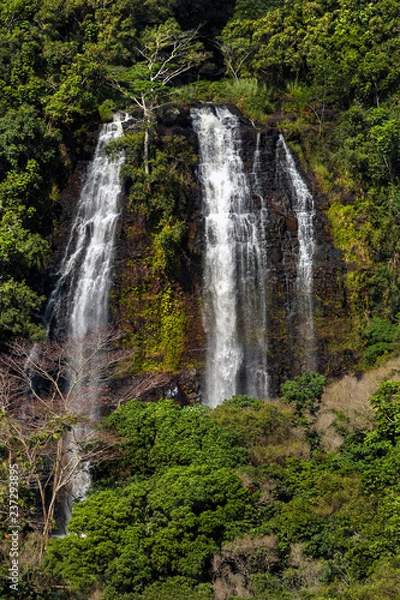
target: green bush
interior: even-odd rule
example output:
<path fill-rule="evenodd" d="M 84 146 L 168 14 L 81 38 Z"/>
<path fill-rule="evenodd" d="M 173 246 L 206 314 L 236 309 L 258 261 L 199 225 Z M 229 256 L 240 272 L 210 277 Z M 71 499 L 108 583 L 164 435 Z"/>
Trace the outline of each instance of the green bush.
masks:
<path fill-rule="evenodd" d="M 133 482 L 121 490 L 110 490 L 92 495 L 84 503 L 76 505 L 69 526 L 69 533 L 65 538 L 51 540 L 46 559 L 47 570 L 67 583 L 76 591 L 86 593 L 100 585 L 104 590 L 105 598 L 119 598 L 128 593 L 141 593 L 154 581 L 177 577 L 187 578 L 194 586 L 204 581 L 213 555 L 217 553 L 224 539 L 230 539 L 246 531 L 249 525 L 248 519 L 251 515 L 250 493 L 242 487 L 239 479 L 231 470 L 191 465 L 170 468 L 163 473 L 144 480 Z"/>
<path fill-rule="evenodd" d="M 283 399 L 295 407 L 298 414 L 302 416 L 307 409 L 311 414 L 315 414 L 318 409 L 318 405 L 322 397 L 324 387 L 327 381 L 324 376 L 314 372 L 304 372 L 303 374 L 293 379 L 282 384 L 281 391 Z"/>
<path fill-rule="evenodd" d="M 105 420 L 105 425 L 118 433 L 121 437 L 120 445 L 124 453 L 124 458 L 118 460 L 112 468 L 117 477 L 119 472 L 123 481 L 128 471 L 147 475 L 151 475 L 177 465 L 209 465 L 215 468 L 234 467 L 245 463 L 247 456 L 246 451 L 238 445 L 238 437 L 225 429 L 211 417 L 211 410 L 202 406 L 198 406 L 181 408 L 169 399 L 154 404 L 132 401 L 121 407 Z"/>
<path fill-rule="evenodd" d="M 399 330 L 398 326 L 387 319 L 378 318 L 374 318 L 368 326 L 364 329 L 362 334 L 368 346 L 364 353 L 364 358 L 368 366 L 374 365 L 379 357 L 392 352 L 394 343 L 399 334 Z"/>
<path fill-rule="evenodd" d="M 166 582 L 157 582 L 148 587 L 138 600 L 213 600 L 214 596 L 211 584 L 200 584 L 197 586 L 193 587 L 193 582 L 182 577 L 169 578 Z"/>

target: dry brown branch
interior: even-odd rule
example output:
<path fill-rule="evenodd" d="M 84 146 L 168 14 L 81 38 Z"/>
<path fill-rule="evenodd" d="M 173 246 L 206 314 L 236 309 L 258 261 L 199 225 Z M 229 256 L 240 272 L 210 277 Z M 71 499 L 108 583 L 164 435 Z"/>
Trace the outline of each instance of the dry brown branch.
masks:
<path fill-rule="evenodd" d="M 10 449 L 10 453 L 19 460 L 22 478 L 25 485 L 37 494 L 41 509 L 40 522 L 44 548 L 53 527 L 56 508 L 62 497 L 77 478 L 88 469 L 112 457 L 115 440 L 96 430 L 96 423 L 100 416 L 102 403 L 109 395 L 107 384 L 123 354 L 112 349 L 112 344 L 119 336 L 114 332 L 100 332 L 89 336 L 84 340 L 45 340 L 32 347 L 24 341 L 13 342 L 8 353 L 0 354 L 0 443 Z"/>

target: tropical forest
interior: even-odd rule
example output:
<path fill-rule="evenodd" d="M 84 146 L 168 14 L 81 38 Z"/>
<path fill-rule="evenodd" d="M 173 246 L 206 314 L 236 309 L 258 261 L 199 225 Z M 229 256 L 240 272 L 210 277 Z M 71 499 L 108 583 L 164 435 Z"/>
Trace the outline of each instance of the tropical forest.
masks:
<path fill-rule="evenodd" d="M 392 0 L 0 0 L 0 600 L 400 600 L 400 6 Z"/>

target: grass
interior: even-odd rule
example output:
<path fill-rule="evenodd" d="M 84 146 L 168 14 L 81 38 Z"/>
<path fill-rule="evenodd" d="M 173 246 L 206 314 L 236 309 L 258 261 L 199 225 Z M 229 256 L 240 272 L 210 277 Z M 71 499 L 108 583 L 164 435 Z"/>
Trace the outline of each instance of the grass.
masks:
<path fill-rule="evenodd" d="M 233 103 L 242 111 L 244 115 L 256 122 L 263 122 L 267 115 L 274 112 L 273 90 L 260 83 L 254 78 L 236 80 L 224 79 L 215 82 L 201 81 L 177 88 L 172 93 L 172 99 L 179 104 L 189 104 L 195 102 Z"/>

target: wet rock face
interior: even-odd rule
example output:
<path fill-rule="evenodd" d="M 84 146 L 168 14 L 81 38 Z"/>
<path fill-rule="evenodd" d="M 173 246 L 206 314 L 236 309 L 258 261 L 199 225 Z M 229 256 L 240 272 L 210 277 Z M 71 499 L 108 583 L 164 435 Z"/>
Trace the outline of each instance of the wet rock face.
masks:
<path fill-rule="evenodd" d="M 295 209 L 296 199 L 281 172 L 281 167 L 277 158 L 277 145 L 279 134 L 275 126 L 256 129 L 250 121 L 242 117 L 240 134 L 243 160 L 249 182 L 257 176 L 257 186 L 251 185 L 253 209 L 257 211 L 262 203 L 267 210 L 267 218 L 264 219 L 268 274 L 266 284 L 268 336 L 268 358 L 271 395 L 279 394 L 281 383 L 307 369 L 303 349 L 304 343 L 302 325 L 303 316 L 299 307 L 296 284 L 299 254 L 298 223 Z M 334 375 L 349 366 L 348 352 L 331 355 L 330 346 L 346 316 L 346 300 L 344 284 L 345 266 L 340 252 L 334 247 L 330 234 L 329 223 L 322 210 L 325 199 L 316 189 L 315 182 L 296 164 L 297 168 L 314 199 L 315 215 L 313 221 L 315 248 L 313 266 L 313 289 L 315 334 L 315 370 Z M 258 136 L 258 165 L 255 172 L 255 156 Z M 229 107 L 232 112 L 238 112 Z"/>
<path fill-rule="evenodd" d="M 154 374 L 148 373 L 132 376 L 128 376 L 114 383 L 115 398 L 127 400 L 133 398 L 146 402 L 156 402 L 162 399 L 169 399 L 183 406 L 197 404 L 201 399 L 201 392 L 200 387 L 201 373 L 196 369 L 186 369 L 177 374 L 161 373 Z"/>
<path fill-rule="evenodd" d="M 268 359 L 270 382 L 270 395 L 278 395 L 281 383 L 299 374 L 305 368 L 302 352 L 303 344 L 301 322 L 301 316 L 297 307 L 296 284 L 299 250 L 298 225 L 292 192 L 288 189 L 280 175 L 276 156 L 279 133 L 274 125 L 256 129 L 248 119 L 240 117 L 241 155 L 250 181 L 254 176 L 254 159 L 258 141 L 259 151 L 257 173 L 257 187 L 252 185 L 252 207 L 259 211 L 261 203 L 267 211 L 267 217 L 264 221 L 267 250 L 267 287 Z M 340 253 L 333 245 L 328 221 L 322 210 L 325 198 L 316 191 L 314 181 L 297 166 L 313 197 L 316 211 L 314 222 L 315 250 L 313 268 L 314 315 L 316 338 L 315 363 L 318 371 L 336 376 L 348 367 L 349 357 L 345 354 L 331 349 L 346 316 L 346 302 L 344 282 L 345 266 Z M 191 259 L 184 264 L 184 286 L 187 297 L 191 297 L 193 306 L 201 305 L 202 283 L 202 258 L 204 254 L 204 224 L 201 210 L 202 204 L 201 191 L 195 170 L 193 174 L 193 193 L 184 216 L 190 232 L 190 243 L 188 248 L 182 249 L 182 254 L 190 253 Z M 160 375 L 154 375 L 153 381 L 146 379 L 146 392 L 140 392 L 142 382 L 139 375 L 137 396 L 149 401 L 164 397 L 171 397 L 184 404 L 201 400 L 202 367 L 194 369 L 186 369 L 177 375 L 170 375 L 159 380 Z M 193 131 L 189 110 L 174 111 L 170 110 L 159 122 L 160 135 L 183 135 L 198 152 L 198 143 Z M 200 360 L 204 360 L 205 339 L 200 311 L 196 309 L 191 316 L 191 326 L 197 337 L 188 345 Z M 144 222 L 139 228 L 136 221 L 136 234 L 143 240 L 147 237 Z M 124 263 L 130 248 L 134 252 L 133 245 L 129 245 L 129 236 L 125 236 Z M 237 115 L 241 115 L 236 108 L 228 106 Z M 146 243 L 140 244 L 145 253 Z"/>

